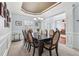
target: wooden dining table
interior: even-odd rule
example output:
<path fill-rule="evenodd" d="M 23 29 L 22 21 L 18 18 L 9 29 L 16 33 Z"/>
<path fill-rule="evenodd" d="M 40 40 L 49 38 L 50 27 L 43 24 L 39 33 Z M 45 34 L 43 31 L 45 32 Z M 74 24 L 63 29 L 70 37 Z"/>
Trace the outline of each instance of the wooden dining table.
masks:
<path fill-rule="evenodd" d="M 49 35 L 47 36 L 43 34 L 37 35 L 39 34 L 34 33 L 36 34 L 33 34 L 33 37 L 37 39 L 38 39 L 39 43 L 37 44 L 39 44 L 38 51 L 38 55 L 41 56 L 43 52 L 44 42 L 49 41 L 50 41 L 50 37 L 51 38 Z"/>

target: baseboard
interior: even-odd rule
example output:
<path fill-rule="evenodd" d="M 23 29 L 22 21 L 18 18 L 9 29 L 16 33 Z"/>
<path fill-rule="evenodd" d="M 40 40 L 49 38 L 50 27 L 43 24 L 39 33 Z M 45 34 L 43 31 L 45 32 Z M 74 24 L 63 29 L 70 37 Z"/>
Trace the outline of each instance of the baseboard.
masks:
<path fill-rule="evenodd" d="M 7 56 L 9 49 L 11 45 L 11 42 L 10 42 L 7 49 L 6 49 L 4 54 L 3 55 L 3 56 Z"/>

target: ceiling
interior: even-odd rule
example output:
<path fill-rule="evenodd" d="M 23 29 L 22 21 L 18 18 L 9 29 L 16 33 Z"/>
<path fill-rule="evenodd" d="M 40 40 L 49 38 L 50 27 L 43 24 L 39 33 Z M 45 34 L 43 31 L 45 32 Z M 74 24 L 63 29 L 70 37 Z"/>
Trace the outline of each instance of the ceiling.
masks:
<path fill-rule="evenodd" d="M 23 2 L 22 5 L 22 9 L 26 11 L 26 12 L 33 13 L 40 13 L 44 11 L 53 5 L 57 3 L 58 2 Z"/>
<path fill-rule="evenodd" d="M 7 2 L 7 5 L 9 10 L 11 14 L 17 14 L 27 16 L 35 17 L 39 17 L 48 18 L 53 16 L 54 15 L 59 14 L 63 12 L 64 12 L 63 6 L 64 7 L 63 5 L 65 4 L 63 3 L 56 5 L 53 7 L 53 4 L 52 7 L 50 5 L 51 8 L 48 9 L 47 7 L 48 10 L 47 11 L 40 14 L 35 15 L 37 14 L 35 14 L 22 11 L 22 6 L 23 2 Z M 36 3 L 37 3 L 37 2 L 36 1 Z M 43 2 L 42 1 L 42 3 L 43 3 Z M 45 2 L 44 1 L 44 3 L 45 3 Z M 58 2 L 57 1 L 57 3 L 58 3 Z"/>

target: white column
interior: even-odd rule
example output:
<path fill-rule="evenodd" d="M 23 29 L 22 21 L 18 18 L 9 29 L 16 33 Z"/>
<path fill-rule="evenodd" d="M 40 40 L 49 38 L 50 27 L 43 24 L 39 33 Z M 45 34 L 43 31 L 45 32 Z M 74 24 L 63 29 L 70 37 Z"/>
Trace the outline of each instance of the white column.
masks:
<path fill-rule="evenodd" d="M 67 18 L 66 19 L 66 30 L 67 40 L 66 45 L 71 48 L 73 48 L 73 4 L 75 3 L 71 2 L 72 3 L 68 2 L 70 3 L 63 3 L 64 9 L 66 13 Z"/>
<path fill-rule="evenodd" d="M 79 3 L 76 3 L 72 6 L 74 7 L 73 12 L 74 17 L 73 20 L 74 18 L 73 23 L 73 27 L 74 25 L 73 29 L 74 33 L 73 34 L 73 48 L 79 49 Z"/>

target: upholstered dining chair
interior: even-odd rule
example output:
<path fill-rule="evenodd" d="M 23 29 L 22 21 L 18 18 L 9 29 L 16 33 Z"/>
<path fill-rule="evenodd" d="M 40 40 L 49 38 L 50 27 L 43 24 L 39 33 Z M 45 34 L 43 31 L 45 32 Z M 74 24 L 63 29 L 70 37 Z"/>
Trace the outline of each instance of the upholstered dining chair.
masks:
<path fill-rule="evenodd" d="M 59 30 L 56 30 L 56 31 L 52 37 L 51 40 L 50 44 L 44 44 L 44 48 L 49 51 L 50 57 L 52 54 L 52 50 L 55 49 L 56 50 L 56 54 L 58 57 L 58 42 L 60 37 L 60 33 Z"/>
<path fill-rule="evenodd" d="M 35 49 L 39 47 L 38 40 L 34 38 L 33 37 L 31 32 L 29 30 L 27 36 L 28 37 L 29 47 L 30 47 L 29 52 L 30 52 L 32 46 L 33 48 L 33 57 L 35 53 Z"/>

